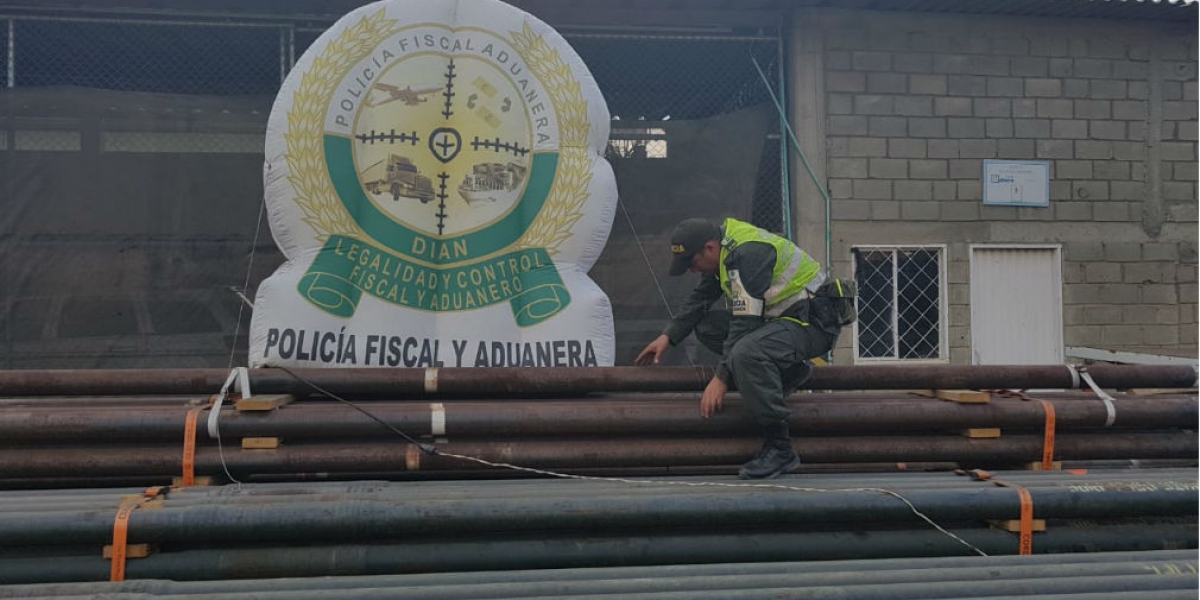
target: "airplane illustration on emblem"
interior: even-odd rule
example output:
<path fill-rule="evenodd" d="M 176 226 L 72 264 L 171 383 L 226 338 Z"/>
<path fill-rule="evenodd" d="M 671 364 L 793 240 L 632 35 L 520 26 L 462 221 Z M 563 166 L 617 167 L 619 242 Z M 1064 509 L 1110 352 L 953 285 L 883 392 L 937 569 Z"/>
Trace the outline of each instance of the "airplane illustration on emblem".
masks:
<path fill-rule="evenodd" d="M 415 106 L 428 101 L 428 96 L 441 91 L 441 87 L 413 90 L 411 86 L 407 86 L 401 88 L 385 83 L 375 83 L 372 88 L 389 94 L 389 97 L 380 101 L 372 102 L 369 106 L 373 107 L 399 100 L 408 106 Z"/>

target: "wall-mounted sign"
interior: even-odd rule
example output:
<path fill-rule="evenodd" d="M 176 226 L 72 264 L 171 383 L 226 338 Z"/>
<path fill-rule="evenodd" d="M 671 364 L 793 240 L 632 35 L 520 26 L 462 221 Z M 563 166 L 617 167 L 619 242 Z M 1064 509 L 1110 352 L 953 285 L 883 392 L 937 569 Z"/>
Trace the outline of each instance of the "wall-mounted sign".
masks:
<path fill-rule="evenodd" d="M 1049 161 L 984 160 L 983 169 L 983 201 L 985 205 L 1035 207 L 1049 207 Z"/>
<path fill-rule="evenodd" d="M 604 366 L 614 364 L 614 335 L 610 300 L 586 274 L 606 244 L 616 207 L 614 174 L 602 155 L 610 127 L 606 104 L 583 62 L 552 28 L 524 12 L 495 0 L 447 1 L 387 0 L 355 9 L 312 44 L 284 82 L 271 113 L 266 134 L 265 197 L 273 237 L 288 261 L 258 289 L 250 336 L 250 366 L 387 367 Z"/>

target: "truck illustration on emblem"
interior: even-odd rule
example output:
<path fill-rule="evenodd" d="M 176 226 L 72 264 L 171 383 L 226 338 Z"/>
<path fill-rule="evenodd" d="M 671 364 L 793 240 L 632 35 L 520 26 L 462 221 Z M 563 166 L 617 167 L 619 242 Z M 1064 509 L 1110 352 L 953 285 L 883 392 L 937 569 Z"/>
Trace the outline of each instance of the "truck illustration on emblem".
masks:
<path fill-rule="evenodd" d="M 418 199 L 423 203 L 429 203 L 435 195 L 430 178 L 421 175 L 411 160 L 398 154 L 389 154 L 385 160 L 380 160 L 363 170 L 360 180 L 368 192 L 374 195 L 390 193 L 394 202 L 403 197 Z"/>

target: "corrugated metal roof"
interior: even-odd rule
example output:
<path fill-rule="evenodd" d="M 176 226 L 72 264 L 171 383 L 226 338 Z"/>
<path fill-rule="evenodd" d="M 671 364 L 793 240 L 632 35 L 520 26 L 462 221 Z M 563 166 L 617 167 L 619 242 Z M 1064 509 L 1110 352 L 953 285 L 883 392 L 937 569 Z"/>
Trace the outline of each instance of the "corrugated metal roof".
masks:
<path fill-rule="evenodd" d="M 814 2 L 800 1 L 802 5 L 881 10 L 968 14 L 982 14 L 1070 18 L 1093 18 L 1143 20 L 1197 21 L 1199 0 L 818 0 Z"/>
<path fill-rule="evenodd" d="M 507 0 L 508 2 L 553 22 L 595 21 L 597 17 L 612 24 L 679 19 L 678 15 L 689 16 L 683 20 L 692 25 L 705 20 L 728 21 L 728 15 L 739 15 L 743 21 L 777 22 L 779 12 L 794 8 L 810 7 L 936 13 L 1189 22 L 1197 22 L 1200 0 Z M 192 0 L 0 0 L 0 13 L 27 14 L 51 12 L 58 16 L 81 14 L 121 14 L 171 16 L 213 16 L 252 18 L 294 18 L 302 15 L 315 21 L 335 20 L 348 11 L 374 0 L 207 0 L 199 4 Z"/>

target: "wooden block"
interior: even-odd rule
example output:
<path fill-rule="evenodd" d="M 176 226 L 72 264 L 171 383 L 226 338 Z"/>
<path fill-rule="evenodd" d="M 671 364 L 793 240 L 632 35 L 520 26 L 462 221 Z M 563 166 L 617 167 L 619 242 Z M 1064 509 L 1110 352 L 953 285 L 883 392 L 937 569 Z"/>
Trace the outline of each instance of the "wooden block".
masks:
<path fill-rule="evenodd" d="M 988 520 L 988 523 L 993 527 L 1006 531 L 1016 533 L 1020 532 L 1020 519 L 1010 519 L 1008 520 Z M 1043 519 L 1032 519 L 1032 531 L 1037 532 L 1042 532 L 1046 531 L 1046 521 Z"/>
<path fill-rule="evenodd" d="M 923 396 L 937 398 L 943 400 L 967 404 L 971 404 L 986 403 L 990 402 L 990 393 L 972 390 L 914 390 L 912 393 Z"/>
<path fill-rule="evenodd" d="M 1001 437 L 1001 428 L 969 428 L 961 431 L 962 435 L 969 438 L 997 438 Z"/>
<path fill-rule="evenodd" d="M 242 439 L 242 449 L 277 449 L 280 445 L 280 438 L 274 437 L 248 437 Z"/>
<path fill-rule="evenodd" d="M 120 497 L 123 504 L 127 502 L 140 504 L 139 509 L 151 509 L 162 508 L 164 501 L 162 496 L 147 500 L 144 496 L 138 495 L 128 495 Z"/>
<path fill-rule="evenodd" d="M 237 411 L 266 411 L 273 410 L 290 403 L 294 401 L 295 397 L 289 394 L 281 395 L 262 395 L 239 399 L 235 404 Z"/>
<path fill-rule="evenodd" d="M 1149 396 L 1156 395 L 1179 394 L 1195 393 L 1197 390 L 1194 388 L 1187 389 L 1179 388 L 1149 388 L 1145 389 L 1129 389 L 1126 393 L 1133 396 Z"/>
<path fill-rule="evenodd" d="M 1035 462 L 1027 463 L 1025 467 L 1028 470 L 1040 471 L 1045 470 L 1041 461 L 1037 461 Z M 1052 461 L 1050 471 L 1062 471 L 1062 461 Z"/>
<path fill-rule="evenodd" d="M 205 487 L 214 485 L 214 481 L 212 476 L 195 476 L 194 479 L 193 487 Z M 184 488 L 182 477 L 172 477 L 172 487 L 180 488 Z"/>
<path fill-rule="evenodd" d="M 152 554 L 154 550 L 150 544 L 126 544 L 126 558 L 145 558 Z M 103 549 L 103 559 L 112 560 L 112 545 L 106 545 Z"/>

